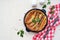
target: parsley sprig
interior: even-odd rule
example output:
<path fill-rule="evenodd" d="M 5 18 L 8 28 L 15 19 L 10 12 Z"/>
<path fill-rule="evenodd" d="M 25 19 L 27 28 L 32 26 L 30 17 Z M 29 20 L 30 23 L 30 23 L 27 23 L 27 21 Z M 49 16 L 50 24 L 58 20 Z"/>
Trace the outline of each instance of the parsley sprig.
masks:
<path fill-rule="evenodd" d="M 50 14 L 54 14 L 54 12 L 55 6 L 53 6 L 49 9 L 51 10 Z"/>
<path fill-rule="evenodd" d="M 54 6 L 52 6 L 51 9 L 52 10 L 56 7 Z"/>
<path fill-rule="evenodd" d="M 42 8 L 46 8 L 47 6 L 48 5 L 52 3 L 50 2 L 52 1 L 48 0 L 48 2 L 43 5 Z"/>
<path fill-rule="evenodd" d="M 18 36 L 19 34 L 22 38 L 24 34 L 24 31 L 23 30 L 19 30 L 17 33 Z"/>
<path fill-rule="evenodd" d="M 47 6 L 45 3 L 42 7 L 42 8 L 46 8 Z"/>
<path fill-rule="evenodd" d="M 41 20 L 38 18 L 34 19 L 31 21 L 34 23 L 38 22 L 38 24 Z"/>
<path fill-rule="evenodd" d="M 47 4 L 49 5 L 51 3 L 50 0 L 48 0 Z"/>

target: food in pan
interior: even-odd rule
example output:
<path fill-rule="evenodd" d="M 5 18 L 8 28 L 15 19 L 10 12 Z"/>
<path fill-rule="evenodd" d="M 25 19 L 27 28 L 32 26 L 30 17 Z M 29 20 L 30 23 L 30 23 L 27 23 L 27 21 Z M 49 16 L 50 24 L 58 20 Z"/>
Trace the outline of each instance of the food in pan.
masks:
<path fill-rule="evenodd" d="M 24 22 L 27 28 L 32 31 L 39 31 L 43 30 L 45 26 L 47 23 L 47 16 L 44 14 L 45 13 L 39 10 L 32 10 L 28 12 L 27 13 L 25 16 Z"/>

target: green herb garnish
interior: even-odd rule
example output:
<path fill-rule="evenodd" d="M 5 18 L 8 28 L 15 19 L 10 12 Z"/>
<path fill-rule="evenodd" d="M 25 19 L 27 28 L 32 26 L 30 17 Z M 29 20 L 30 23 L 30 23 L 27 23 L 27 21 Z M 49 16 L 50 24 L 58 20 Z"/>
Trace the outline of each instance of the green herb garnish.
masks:
<path fill-rule="evenodd" d="M 50 14 L 54 14 L 54 11 L 51 11 Z"/>
<path fill-rule="evenodd" d="M 51 0 L 47 0 L 49 1 Z"/>
<path fill-rule="evenodd" d="M 36 20 L 34 19 L 31 21 L 34 23 L 36 23 Z"/>
<path fill-rule="evenodd" d="M 52 3 L 50 2 L 46 3 L 48 4 Z"/>
<path fill-rule="evenodd" d="M 18 36 L 20 32 L 17 32 L 17 34 Z"/>
<path fill-rule="evenodd" d="M 54 8 L 56 7 L 52 6 L 51 9 L 51 10 L 50 14 L 54 14 Z"/>
<path fill-rule="evenodd" d="M 17 35 L 20 35 L 22 38 L 24 34 L 24 32 L 25 31 L 21 30 L 17 32 Z"/>
<path fill-rule="evenodd" d="M 45 5 L 44 4 L 42 8 L 46 8 L 47 7 L 46 4 Z"/>
<path fill-rule="evenodd" d="M 51 3 L 50 0 L 48 0 L 48 3 L 46 4 L 50 4 Z"/>
<path fill-rule="evenodd" d="M 35 18 L 37 19 L 33 19 L 32 22 L 34 23 L 38 22 L 39 24 L 40 20 L 39 18 Z"/>
<path fill-rule="evenodd" d="M 52 10 L 56 7 L 54 6 L 52 6 L 51 9 Z"/>
<path fill-rule="evenodd" d="M 50 2 L 52 1 L 48 0 L 48 2 L 42 6 L 42 8 L 46 8 L 47 6 L 48 5 L 52 3 Z"/>
<path fill-rule="evenodd" d="M 39 24 L 40 20 L 39 18 L 38 18 L 36 18 L 36 22 L 38 22 Z"/>

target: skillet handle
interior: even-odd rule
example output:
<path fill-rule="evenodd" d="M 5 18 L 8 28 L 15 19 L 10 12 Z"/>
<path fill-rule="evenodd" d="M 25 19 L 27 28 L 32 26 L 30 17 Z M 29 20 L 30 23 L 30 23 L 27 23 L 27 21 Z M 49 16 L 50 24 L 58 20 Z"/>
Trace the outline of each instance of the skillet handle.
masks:
<path fill-rule="evenodd" d="M 26 31 L 29 32 L 31 31 L 26 27 Z"/>
<path fill-rule="evenodd" d="M 41 10 L 46 14 L 46 10 L 44 9 Z"/>

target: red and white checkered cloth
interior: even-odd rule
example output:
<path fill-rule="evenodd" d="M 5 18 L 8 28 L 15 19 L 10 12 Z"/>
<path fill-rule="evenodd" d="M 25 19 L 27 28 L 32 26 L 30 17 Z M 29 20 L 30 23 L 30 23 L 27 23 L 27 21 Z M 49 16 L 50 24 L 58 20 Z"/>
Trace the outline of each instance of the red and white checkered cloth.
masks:
<path fill-rule="evenodd" d="M 54 36 L 55 31 L 57 26 L 60 25 L 60 19 L 59 17 L 59 21 L 58 21 L 53 25 L 52 25 L 54 21 L 55 18 L 58 17 L 58 13 L 60 10 L 60 4 L 54 5 L 55 7 L 54 11 L 55 11 L 53 15 L 54 17 L 51 21 L 50 17 L 52 16 L 50 13 L 51 9 L 49 10 L 48 15 L 48 24 L 45 29 L 41 32 L 40 32 L 37 34 L 33 36 L 32 40 L 52 40 Z M 43 37 L 45 34 L 48 28 L 49 27 L 51 29 L 48 34 L 47 34 L 45 39 L 43 39 Z M 49 24 L 53 26 L 47 26 L 49 25 Z"/>

